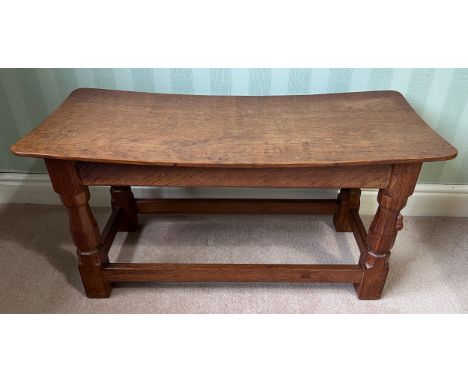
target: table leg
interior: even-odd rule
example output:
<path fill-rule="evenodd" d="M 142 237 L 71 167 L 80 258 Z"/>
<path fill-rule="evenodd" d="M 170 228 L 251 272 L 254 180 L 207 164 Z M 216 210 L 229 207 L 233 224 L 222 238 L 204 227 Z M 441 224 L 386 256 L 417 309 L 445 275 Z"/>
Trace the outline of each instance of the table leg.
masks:
<path fill-rule="evenodd" d="M 336 212 L 334 213 L 333 220 L 334 225 L 337 232 L 352 232 L 352 229 L 350 221 L 350 209 L 359 209 L 360 201 L 361 189 L 352 189 L 342 188 L 339 193 L 337 203 L 338 201 Z"/>
<path fill-rule="evenodd" d="M 90 196 L 88 187 L 81 184 L 80 178 L 73 161 L 53 160 L 46 159 L 46 163 L 51 181 L 54 189 L 59 195 L 68 212 L 71 235 L 76 246 L 79 263 L 79 270 L 87 297 L 100 298 L 109 296 L 112 288 L 111 284 L 104 279 L 103 264 L 110 262 L 107 256 L 101 249 L 101 241 L 98 226 L 88 203 Z"/>
<path fill-rule="evenodd" d="M 408 198 L 413 193 L 420 170 L 421 164 L 418 163 L 414 164 L 403 164 L 394 166 L 387 188 L 379 190 L 378 199 L 379 206 L 375 216 L 369 228 L 369 232 L 367 238 L 367 253 L 362 253 L 360 258 L 359 263 L 364 269 L 364 274 L 360 283 L 355 286 L 359 299 L 379 299 L 383 290 L 389 268 L 388 262 L 390 255 L 390 251 L 393 246 L 397 233 L 403 227 L 401 211 L 405 206 Z"/>
<path fill-rule="evenodd" d="M 135 231 L 138 227 L 138 221 L 137 208 L 132 190 L 129 186 L 111 186 L 110 190 L 111 198 L 112 208 L 120 207 L 122 212 L 122 217 L 121 222 L 119 226 L 119 231 Z"/>

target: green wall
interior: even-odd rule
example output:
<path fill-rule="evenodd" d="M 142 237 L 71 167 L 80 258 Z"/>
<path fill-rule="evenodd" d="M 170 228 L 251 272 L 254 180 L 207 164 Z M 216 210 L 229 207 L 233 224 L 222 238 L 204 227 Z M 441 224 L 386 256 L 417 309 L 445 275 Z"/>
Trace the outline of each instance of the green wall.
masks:
<path fill-rule="evenodd" d="M 62 102 L 73 89 L 80 87 L 91 87 L 152 92 L 227 95 L 268 95 L 307 94 L 385 89 L 397 90 L 404 94 L 421 117 L 459 150 L 458 158 L 452 161 L 425 165 L 419 183 L 468 184 L 468 69 L 0 69 L 0 171 L 34 173 L 46 171 L 41 160 L 14 157 L 9 151 L 9 146 L 39 123 Z"/>

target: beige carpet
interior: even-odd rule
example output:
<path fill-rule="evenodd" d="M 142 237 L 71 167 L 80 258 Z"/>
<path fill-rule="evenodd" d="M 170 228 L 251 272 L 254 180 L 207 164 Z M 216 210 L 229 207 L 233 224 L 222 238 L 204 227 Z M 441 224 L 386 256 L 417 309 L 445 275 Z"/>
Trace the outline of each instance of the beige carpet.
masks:
<path fill-rule="evenodd" d="M 15 205 L 1 205 L 0 210 L 0 313 L 410 313 L 468 313 L 468 218 L 420 218 L 408 217 L 394 247 L 389 275 L 382 299 L 378 301 L 358 301 L 352 286 L 345 284 L 243 284 L 229 283 L 172 284 L 154 283 L 130 284 L 115 287 L 109 299 L 88 299 L 84 296 L 69 235 L 66 213 L 61 206 Z M 110 254 L 113 261 L 160 262 L 317 263 L 354 263 L 359 255 L 352 234 L 335 234 L 330 216 L 269 215 L 174 215 L 170 216 L 141 216 L 142 230 L 134 234 L 119 233 Z M 96 209 L 96 216 L 101 226 L 107 218 L 108 209 Z"/>

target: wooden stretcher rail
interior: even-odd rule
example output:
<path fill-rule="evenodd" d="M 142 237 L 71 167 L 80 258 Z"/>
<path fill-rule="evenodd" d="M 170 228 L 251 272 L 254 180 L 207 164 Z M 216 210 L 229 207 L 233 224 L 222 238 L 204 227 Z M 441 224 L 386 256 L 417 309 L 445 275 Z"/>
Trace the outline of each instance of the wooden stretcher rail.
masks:
<path fill-rule="evenodd" d="M 235 199 L 136 199 L 137 209 L 138 213 L 195 213 L 199 214 L 206 213 L 257 213 L 262 214 L 267 213 L 290 214 L 334 214 L 337 204 L 337 199 L 299 200 L 277 200 Z"/>
<path fill-rule="evenodd" d="M 119 208 L 114 208 L 101 234 L 101 238 L 102 242 L 101 245 L 101 249 L 103 253 L 108 253 L 109 250 L 118 231 L 118 227 L 122 216 L 122 210 Z"/>
<path fill-rule="evenodd" d="M 172 282 L 292 282 L 324 282 L 357 283 L 361 281 L 364 270 L 358 265 L 323 265 L 273 264 L 192 264 L 164 263 L 159 264 L 147 263 L 114 263 L 104 266 L 103 270 L 105 279 L 110 282 L 118 282 L 137 281 L 144 282 L 149 281 Z"/>
<path fill-rule="evenodd" d="M 367 245 L 367 232 L 360 217 L 359 213 L 357 209 L 350 209 L 350 221 L 353 233 L 361 253 L 362 254 L 366 254 L 368 250 Z"/>

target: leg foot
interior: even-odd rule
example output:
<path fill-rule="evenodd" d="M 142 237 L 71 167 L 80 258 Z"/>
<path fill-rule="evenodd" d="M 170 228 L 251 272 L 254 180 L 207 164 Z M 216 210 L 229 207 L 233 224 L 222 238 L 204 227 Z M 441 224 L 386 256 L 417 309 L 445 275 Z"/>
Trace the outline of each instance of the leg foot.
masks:
<path fill-rule="evenodd" d="M 381 255 L 376 255 L 369 252 L 367 257 L 367 261 L 364 266 L 365 272 L 360 284 L 354 284 L 354 285 L 358 298 L 362 300 L 377 300 L 381 297 L 388 273 L 389 269 L 388 260 L 389 256 Z"/>
<path fill-rule="evenodd" d="M 84 253 L 79 251 L 77 251 L 79 262 L 79 270 L 87 297 L 92 298 L 106 298 L 110 296 L 112 288 L 112 285 L 104 279 L 101 264 L 101 256 L 100 252 L 96 250 L 90 253 Z"/>

